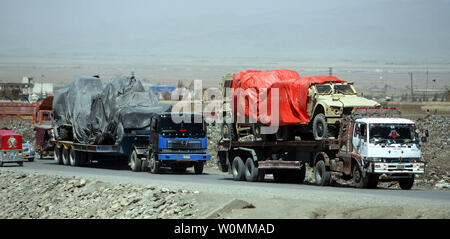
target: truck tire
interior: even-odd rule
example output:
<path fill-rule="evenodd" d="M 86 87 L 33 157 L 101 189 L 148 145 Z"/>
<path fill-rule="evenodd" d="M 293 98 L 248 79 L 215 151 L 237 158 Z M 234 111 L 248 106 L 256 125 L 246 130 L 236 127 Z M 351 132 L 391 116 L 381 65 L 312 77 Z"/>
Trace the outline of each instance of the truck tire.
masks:
<path fill-rule="evenodd" d="M 143 172 L 148 172 L 149 170 L 149 161 L 147 160 L 140 160 L 142 161 L 141 170 Z"/>
<path fill-rule="evenodd" d="M 245 166 L 243 160 L 238 156 L 236 156 L 233 160 L 232 167 L 232 171 L 233 179 L 236 181 L 243 181 L 245 178 Z"/>
<path fill-rule="evenodd" d="M 75 150 L 71 149 L 69 153 L 69 160 L 70 166 L 77 166 L 76 157 L 77 159 L 77 152 Z"/>
<path fill-rule="evenodd" d="M 223 172 L 228 172 L 228 166 L 227 162 L 228 158 L 228 152 L 220 151 L 219 151 L 217 155 L 218 160 L 217 161 L 218 168 Z"/>
<path fill-rule="evenodd" d="M 410 175 L 412 176 L 408 178 L 402 178 L 398 180 L 400 188 L 404 190 L 408 190 L 411 189 L 414 183 L 414 175 Z"/>
<path fill-rule="evenodd" d="M 197 161 L 194 165 L 194 173 L 197 174 L 203 174 L 204 164 L 204 162 L 202 161 L 198 162 Z"/>
<path fill-rule="evenodd" d="M 139 172 L 141 171 L 142 163 L 141 159 L 138 156 L 136 150 L 133 149 L 131 154 L 130 156 L 129 163 L 130 167 L 133 172 Z"/>
<path fill-rule="evenodd" d="M 62 152 L 61 147 L 59 147 L 55 146 L 54 155 L 54 160 L 56 164 L 62 164 Z"/>
<path fill-rule="evenodd" d="M 66 148 L 67 147 L 62 147 L 62 159 L 63 165 L 70 165 L 70 161 L 69 156 L 70 158 L 70 149 L 71 151 L 70 147 Z"/>
<path fill-rule="evenodd" d="M 353 179 L 353 183 L 355 187 L 360 188 L 367 188 L 369 184 L 369 176 L 367 175 L 364 176 L 359 166 L 359 165 L 355 164 L 353 168 L 353 175 L 352 173 Z"/>
<path fill-rule="evenodd" d="M 328 125 L 324 114 L 320 113 L 315 116 L 313 120 L 313 131 L 314 139 L 317 140 L 324 140 L 328 138 Z"/>
<path fill-rule="evenodd" d="M 248 157 L 245 163 L 245 177 L 246 181 L 252 182 L 259 181 L 258 179 L 259 177 L 259 170 L 255 164 L 255 163 L 252 157 Z"/>
<path fill-rule="evenodd" d="M 232 123 L 223 123 L 221 127 L 221 131 L 222 139 L 226 140 L 235 141 L 237 140 L 236 131 L 235 133 L 235 128 L 234 128 Z"/>
<path fill-rule="evenodd" d="M 150 152 L 150 157 L 149 166 L 150 172 L 153 174 L 158 174 L 160 170 L 160 161 L 156 159 L 156 155 L 152 152 L 151 154 Z"/>
<path fill-rule="evenodd" d="M 325 162 L 322 160 L 321 160 L 317 162 L 314 169 L 314 176 L 316 184 L 322 186 L 327 186 L 330 184 L 331 180 L 331 173 L 326 169 Z"/>

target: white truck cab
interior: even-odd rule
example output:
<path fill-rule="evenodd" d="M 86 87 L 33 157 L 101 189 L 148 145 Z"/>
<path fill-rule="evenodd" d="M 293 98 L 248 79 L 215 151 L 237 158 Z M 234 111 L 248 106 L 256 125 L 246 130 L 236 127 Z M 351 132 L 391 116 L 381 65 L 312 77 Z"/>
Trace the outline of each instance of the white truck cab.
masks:
<path fill-rule="evenodd" d="M 353 148 L 353 152 L 360 155 L 362 161 L 369 161 L 373 163 L 373 167 L 369 167 L 369 172 L 376 173 L 398 173 L 402 172 L 409 173 L 424 173 L 424 163 L 420 162 L 421 156 L 419 141 L 415 134 L 415 124 L 412 120 L 400 118 L 360 118 L 355 121 L 355 126 L 353 130 L 353 136 L 352 140 Z"/>

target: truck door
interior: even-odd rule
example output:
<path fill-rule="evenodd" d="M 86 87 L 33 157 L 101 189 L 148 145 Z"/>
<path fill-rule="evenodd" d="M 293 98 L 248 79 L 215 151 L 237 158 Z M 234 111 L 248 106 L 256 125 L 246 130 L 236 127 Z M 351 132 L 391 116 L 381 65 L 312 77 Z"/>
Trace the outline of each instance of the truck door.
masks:
<path fill-rule="evenodd" d="M 352 144 L 353 152 L 361 155 L 366 147 L 365 146 L 367 143 L 367 125 L 364 123 L 356 123 L 353 134 L 353 140 L 352 138 L 353 146 Z"/>

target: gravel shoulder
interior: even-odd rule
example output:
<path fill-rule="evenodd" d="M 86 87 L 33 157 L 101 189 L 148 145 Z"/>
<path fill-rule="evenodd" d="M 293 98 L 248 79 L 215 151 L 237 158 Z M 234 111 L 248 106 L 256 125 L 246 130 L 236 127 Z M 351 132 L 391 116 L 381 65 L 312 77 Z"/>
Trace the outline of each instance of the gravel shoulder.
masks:
<path fill-rule="evenodd" d="M 5 167 L 0 170 L 1 197 L 3 203 L 0 207 L 0 218 L 239 218 L 415 218 L 450 218 L 450 192 L 435 190 L 414 190 L 406 191 L 390 189 L 365 190 L 342 187 L 320 187 L 312 185 L 277 184 L 268 181 L 263 183 L 233 182 L 227 174 L 217 173 L 215 168 L 207 168 L 205 176 L 183 175 L 150 175 L 146 173 L 131 173 L 130 176 L 121 171 L 117 172 L 123 176 L 111 175 L 107 177 L 109 171 L 104 169 L 72 168 L 83 172 L 74 177 L 68 172 L 57 170 L 42 170 L 27 167 L 31 163 L 21 167 Z M 106 171 L 104 176 L 97 172 Z M 58 165 L 53 165 L 58 169 Z"/>

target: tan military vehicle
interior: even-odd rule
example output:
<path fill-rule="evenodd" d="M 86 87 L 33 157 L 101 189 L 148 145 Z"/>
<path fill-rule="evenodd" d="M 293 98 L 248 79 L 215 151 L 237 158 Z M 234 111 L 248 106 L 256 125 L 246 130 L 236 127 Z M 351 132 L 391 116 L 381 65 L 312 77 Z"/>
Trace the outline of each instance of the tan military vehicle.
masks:
<path fill-rule="evenodd" d="M 311 84 L 307 95 L 307 112 L 310 118 L 309 122 L 305 124 L 289 125 L 279 127 L 278 132 L 274 135 L 276 139 L 281 141 L 286 140 L 292 140 L 296 136 L 300 136 L 302 140 L 323 140 L 332 137 L 337 138 L 340 123 L 343 115 L 347 115 L 351 114 L 352 110 L 357 107 L 377 107 L 381 105 L 378 102 L 359 96 L 352 83 L 338 83 L 331 81 L 321 84 Z M 224 123 L 222 132 L 225 137 L 229 137 L 233 140 L 246 135 L 250 132 L 258 139 L 268 139 L 274 137 L 262 136 L 258 134 L 258 125 L 254 126 L 230 124 Z M 226 96 L 226 88 L 232 88 L 232 83 L 233 75 L 230 74 L 223 77 L 221 83 L 221 87 L 223 94 L 223 101 L 224 119 L 226 115 L 230 115 L 231 107 L 231 99 Z"/>

